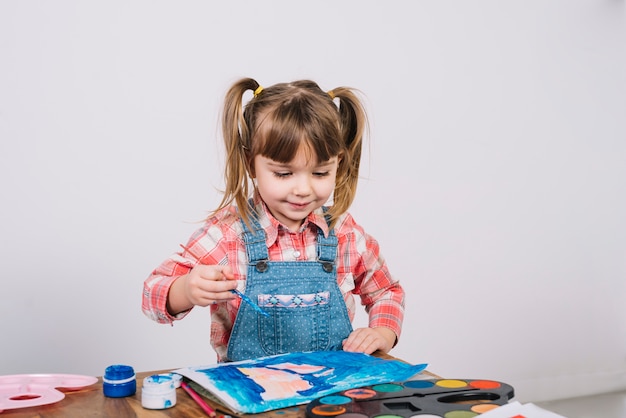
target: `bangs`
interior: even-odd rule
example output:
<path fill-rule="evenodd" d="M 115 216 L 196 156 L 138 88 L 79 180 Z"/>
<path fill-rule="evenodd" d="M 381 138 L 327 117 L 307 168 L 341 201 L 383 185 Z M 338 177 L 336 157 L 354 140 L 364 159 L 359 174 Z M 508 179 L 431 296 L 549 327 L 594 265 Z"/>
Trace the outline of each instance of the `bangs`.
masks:
<path fill-rule="evenodd" d="M 266 157 L 278 162 L 287 163 L 295 158 L 299 150 L 303 149 L 309 158 L 315 158 L 317 163 L 324 162 L 343 153 L 344 149 L 338 125 L 338 116 L 335 110 L 326 106 L 314 106 L 306 101 L 300 100 L 293 100 L 278 106 L 270 110 L 259 120 L 252 144 L 252 154 Z"/>

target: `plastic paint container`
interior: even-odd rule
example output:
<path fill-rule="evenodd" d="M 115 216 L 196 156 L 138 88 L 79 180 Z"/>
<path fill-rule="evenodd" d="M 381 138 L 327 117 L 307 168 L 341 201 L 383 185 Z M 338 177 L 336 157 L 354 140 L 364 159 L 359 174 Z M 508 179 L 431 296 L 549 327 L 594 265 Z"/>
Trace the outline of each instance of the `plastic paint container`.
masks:
<path fill-rule="evenodd" d="M 173 374 L 157 374 L 144 378 L 142 390 L 142 407 L 148 409 L 166 409 L 172 407 L 176 404 L 176 382 Z"/>
<path fill-rule="evenodd" d="M 136 392 L 136 378 L 134 370 L 131 366 L 123 365 L 111 365 L 106 368 L 103 378 L 103 387 L 104 395 L 108 397 L 125 397 L 134 395 Z"/>

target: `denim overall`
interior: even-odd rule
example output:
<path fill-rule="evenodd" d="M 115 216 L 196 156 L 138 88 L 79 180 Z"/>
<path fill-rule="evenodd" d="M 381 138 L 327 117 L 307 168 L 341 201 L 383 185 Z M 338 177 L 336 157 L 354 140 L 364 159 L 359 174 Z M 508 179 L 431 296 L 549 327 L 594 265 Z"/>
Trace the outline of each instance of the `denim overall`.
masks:
<path fill-rule="evenodd" d="M 317 261 L 269 261 L 265 232 L 256 219 L 251 219 L 252 231 L 242 220 L 248 263 L 245 294 L 270 314 L 267 318 L 245 303 L 241 303 L 230 337 L 226 361 L 236 361 L 290 352 L 342 350 L 342 340 L 348 337 L 352 329 L 345 302 L 338 285 L 335 261 L 337 253 L 337 237 L 331 229 L 327 238 L 320 229 L 317 233 Z"/>

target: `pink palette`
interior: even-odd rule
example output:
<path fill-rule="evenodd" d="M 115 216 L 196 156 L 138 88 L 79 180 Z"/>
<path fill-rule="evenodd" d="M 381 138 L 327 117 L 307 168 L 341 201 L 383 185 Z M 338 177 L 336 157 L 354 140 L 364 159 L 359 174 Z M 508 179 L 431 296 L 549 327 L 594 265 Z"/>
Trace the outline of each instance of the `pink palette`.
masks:
<path fill-rule="evenodd" d="M 0 413 L 4 410 L 43 405 L 57 402 L 61 400 L 65 397 L 64 393 L 54 388 L 61 388 L 69 390 L 79 389 L 96 383 L 98 379 L 95 377 L 78 375 L 60 374 L 23 374 L 21 375 L 14 375 L 0 376 Z"/>

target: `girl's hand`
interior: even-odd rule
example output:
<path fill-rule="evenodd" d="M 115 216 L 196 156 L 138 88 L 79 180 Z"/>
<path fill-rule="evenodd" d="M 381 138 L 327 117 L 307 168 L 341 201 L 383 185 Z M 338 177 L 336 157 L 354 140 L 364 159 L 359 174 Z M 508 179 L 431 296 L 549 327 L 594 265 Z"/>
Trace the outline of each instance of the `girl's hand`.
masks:
<path fill-rule="evenodd" d="M 182 276 L 175 280 L 170 289 L 168 297 L 168 311 L 173 315 L 189 309 L 194 306 L 207 306 L 211 304 L 230 300 L 236 297 L 231 291 L 237 287 L 231 267 L 218 265 L 196 265 L 187 275 Z"/>
<path fill-rule="evenodd" d="M 343 350 L 350 352 L 361 352 L 367 354 L 371 354 L 377 350 L 387 353 L 394 345 L 396 341 L 396 335 L 391 329 L 383 327 L 378 327 L 374 328 L 359 328 L 354 330 L 343 343 Z"/>

